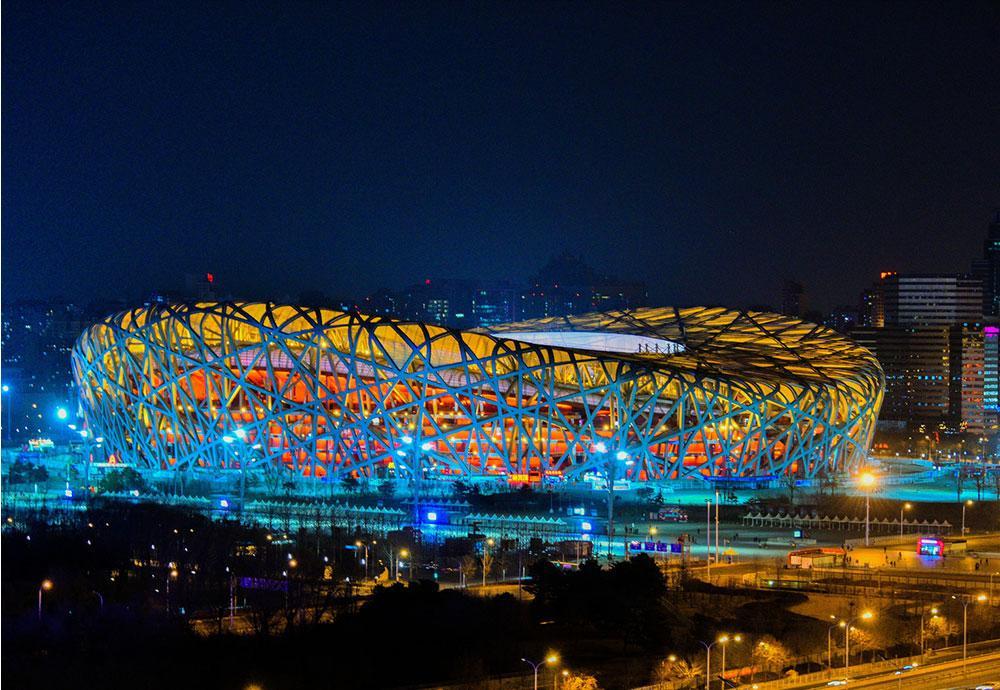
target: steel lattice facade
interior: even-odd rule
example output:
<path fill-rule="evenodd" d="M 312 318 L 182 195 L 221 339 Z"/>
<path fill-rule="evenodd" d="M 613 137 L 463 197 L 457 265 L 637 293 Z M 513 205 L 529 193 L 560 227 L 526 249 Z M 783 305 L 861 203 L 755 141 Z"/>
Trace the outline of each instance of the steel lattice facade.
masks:
<path fill-rule="evenodd" d="M 73 369 L 87 423 L 124 462 L 155 469 L 238 468 L 242 458 L 269 467 L 285 467 L 310 477 L 338 475 L 455 477 L 493 475 L 519 481 L 558 476 L 572 477 L 619 460 L 622 474 L 636 480 L 700 476 L 731 477 L 794 473 L 808 478 L 829 469 L 852 469 L 865 460 L 885 386 L 882 371 L 871 353 L 827 328 L 772 314 L 709 308 L 660 308 L 529 321 L 474 332 L 360 314 L 260 303 L 203 303 L 152 306 L 116 314 L 84 332 L 72 353 Z"/>

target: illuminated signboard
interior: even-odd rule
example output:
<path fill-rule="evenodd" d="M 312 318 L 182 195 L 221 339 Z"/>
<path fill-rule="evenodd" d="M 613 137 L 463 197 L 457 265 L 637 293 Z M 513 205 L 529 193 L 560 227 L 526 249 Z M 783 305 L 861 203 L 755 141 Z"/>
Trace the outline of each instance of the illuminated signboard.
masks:
<path fill-rule="evenodd" d="M 918 542 L 918 555 L 925 556 L 939 557 L 943 555 L 944 551 L 944 544 L 943 540 L 936 538 L 920 538 Z"/>

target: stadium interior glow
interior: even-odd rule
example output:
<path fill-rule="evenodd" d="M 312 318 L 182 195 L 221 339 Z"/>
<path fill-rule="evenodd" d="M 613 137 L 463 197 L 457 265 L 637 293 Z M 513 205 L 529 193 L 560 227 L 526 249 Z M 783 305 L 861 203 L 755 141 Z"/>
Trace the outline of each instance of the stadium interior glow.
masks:
<path fill-rule="evenodd" d="M 636 480 L 702 476 L 727 477 L 793 473 L 803 476 L 859 466 L 867 455 L 885 380 L 871 353 L 829 329 L 779 315 L 712 308 L 661 308 L 536 320 L 471 332 L 360 314 L 260 303 L 201 303 L 152 306 L 116 314 L 85 331 L 74 348 L 72 366 L 89 426 L 123 462 L 154 469 L 235 469 L 243 462 L 320 478 L 334 475 L 447 478 L 477 475 L 536 482 L 544 477 L 573 477 L 621 458 L 621 475 Z"/>

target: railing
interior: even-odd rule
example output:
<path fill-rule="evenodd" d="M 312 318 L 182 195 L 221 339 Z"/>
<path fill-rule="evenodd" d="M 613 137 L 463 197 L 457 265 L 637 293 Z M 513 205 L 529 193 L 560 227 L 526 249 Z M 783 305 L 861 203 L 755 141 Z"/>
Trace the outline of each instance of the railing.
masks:
<path fill-rule="evenodd" d="M 884 672 L 898 670 L 907 665 L 916 666 L 905 677 L 930 673 L 941 673 L 954 665 L 958 666 L 955 671 L 941 677 L 950 677 L 963 674 L 961 652 L 961 646 L 937 649 L 938 660 L 927 664 L 926 657 L 916 656 L 903 657 L 850 666 L 850 677 L 856 678 L 852 685 L 864 682 L 862 677 L 876 675 Z M 769 681 L 740 682 L 739 687 L 752 687 L 758 690 L 771 690 L 814 685 L 845 677 L 845 670 L 842 666 L 808 674 L 799 674 Z M 1000 639 L 992 639 L 969 644 L 970 654 L 967 664 L 1000 658 L 1000 651 L 985 651 L 976 655 L 971 654 L 972 650 L 986 650 L 1000 646 Z M 703 688 L 706 680 L 702 677 L 696 680 L 676 680 L 634 688 L 631 690 L 679 690 L 683 688 Z M 717 681 L 713 679 L 713 685 L 717 685 Z"/>

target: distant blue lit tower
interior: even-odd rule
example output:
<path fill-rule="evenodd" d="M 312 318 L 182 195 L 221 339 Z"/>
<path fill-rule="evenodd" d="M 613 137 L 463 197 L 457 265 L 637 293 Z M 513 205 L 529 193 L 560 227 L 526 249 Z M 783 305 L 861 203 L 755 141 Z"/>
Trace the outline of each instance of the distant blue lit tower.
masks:
<path fill-rule="evenodd" d="M 985 272 L 984 277 L 984 303 L 983 314 L 988 317 L 1000 317 L 1000 209 L 996 209 L 993 221 L 989 225 L 987 238 L 984 243 Z"/>

